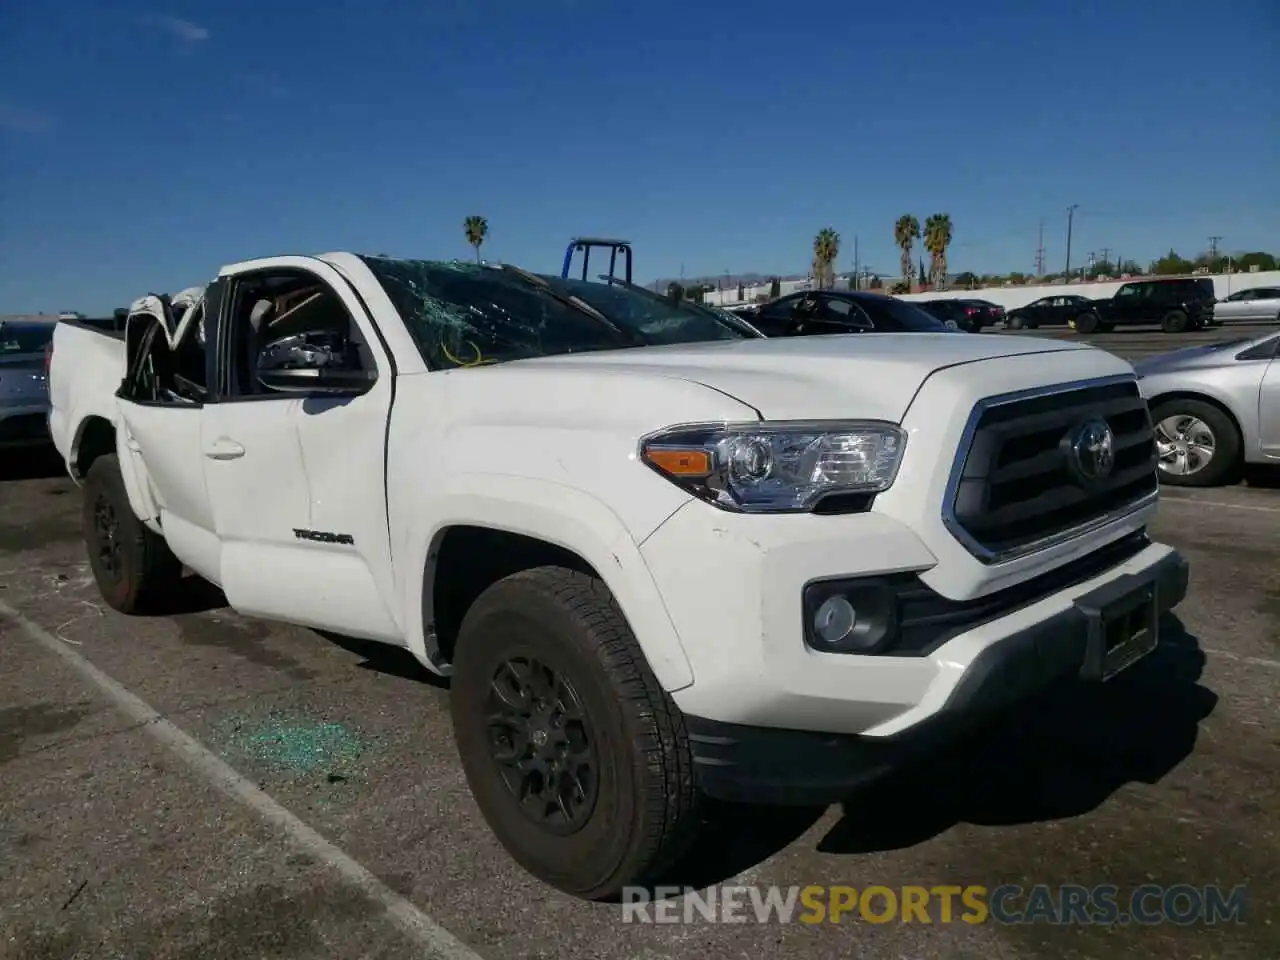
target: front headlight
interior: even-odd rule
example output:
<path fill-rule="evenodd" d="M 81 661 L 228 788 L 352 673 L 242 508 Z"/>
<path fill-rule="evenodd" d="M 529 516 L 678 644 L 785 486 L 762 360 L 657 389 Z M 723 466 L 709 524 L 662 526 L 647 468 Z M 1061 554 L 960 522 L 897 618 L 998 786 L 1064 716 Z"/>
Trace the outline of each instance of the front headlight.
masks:
<path fill-rule="evenodd" d="M 895 479 L 907 438 L 897 425 L 880 421 L 830 422 L 779 422 L 700 424 L 676 426 L 642 439 L 639 458 L 660 474 L 690 492 L 722 508 L 746 513 L 810 512 L 825 497 L 842 494 L 876 494 L 889 488 Z"/>

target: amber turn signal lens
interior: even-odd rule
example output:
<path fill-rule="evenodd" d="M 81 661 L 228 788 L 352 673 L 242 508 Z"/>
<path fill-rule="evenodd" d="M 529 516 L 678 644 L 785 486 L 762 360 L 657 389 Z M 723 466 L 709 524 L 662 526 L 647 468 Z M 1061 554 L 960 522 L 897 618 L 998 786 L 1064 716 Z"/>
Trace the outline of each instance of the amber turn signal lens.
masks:
<path fill-rule="evenodd" d="M 649 449 L 644 456 L 656 468 L 673 477 L 690 478 L 708 477 L 712 471 L 712 461 L 710 453 L 705 450 L 694 448 Z"/>

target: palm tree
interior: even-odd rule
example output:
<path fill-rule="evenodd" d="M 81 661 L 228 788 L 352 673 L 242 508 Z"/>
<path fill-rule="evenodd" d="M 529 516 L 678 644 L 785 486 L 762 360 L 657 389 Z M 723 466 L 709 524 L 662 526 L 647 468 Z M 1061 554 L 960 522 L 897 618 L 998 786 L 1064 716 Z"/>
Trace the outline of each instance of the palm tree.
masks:
<path fill-rule="evenodd" d="M 464 228 L 467 243 L 474 248 L 477 262 L 480 261 L 480 248 L 487 237 L 488 227 L 487 221 L 483 216 L 474 215 L 465 217 Z"/>
<path fill-rule="evenodd" d="M 827 289 L 834 285 L 834 271 L 833 266 L 838 256 L 840 241 L 840 235 L 832 228 L 828 227 L 820 230 L 814 239 L 813 245 L 814 257 L 814 277 L 816 286 L 820 289 Z"/>
<path fill-rule="evenodd" d="M 941 213 L 927 217 L 924 232 L 924 247 L 931 254 L 930 270 L 931 282 L 935 289 L 940 288 L 947 271 L 947 262 L 946 251 L 952 240 L 952 226 L 949 214 Z"/>
<path fill-rule="evenodd" d="M 903 281 L 909 291 L 912 284 L 913 275 L 912 254 L 912 248 L 915 240 L 921 236 L 920 226 L 916 217 L 908 213 L 898 218 L 895 225 L 895 241 L 901 252 L 900 261 Z"/>

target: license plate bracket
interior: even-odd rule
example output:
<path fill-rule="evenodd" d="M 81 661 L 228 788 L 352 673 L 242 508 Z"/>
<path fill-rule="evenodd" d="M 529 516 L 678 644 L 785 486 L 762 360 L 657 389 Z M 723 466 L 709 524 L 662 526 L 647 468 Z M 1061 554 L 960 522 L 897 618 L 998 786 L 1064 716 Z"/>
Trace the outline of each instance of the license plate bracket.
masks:
<path fill-rule="evenodd" d="M 1088 634 L 1081 677 L 1088 680 L 1106 681 L 1128 668 L 1154 650 L 1159 641 L 1159 624 L 1156 582 L 1135 577 L 1125 577 L 1077 600 L 1076 606 L 1087 616 Z"/>

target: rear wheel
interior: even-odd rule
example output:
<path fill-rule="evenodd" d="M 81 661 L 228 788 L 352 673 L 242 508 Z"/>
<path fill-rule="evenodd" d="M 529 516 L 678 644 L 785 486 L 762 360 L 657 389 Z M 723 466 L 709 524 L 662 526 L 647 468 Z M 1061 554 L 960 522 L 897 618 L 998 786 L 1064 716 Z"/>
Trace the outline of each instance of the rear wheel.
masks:
<path fill-rule="evenodd" d="M 1070 323 L 1070 327 L 1078 333 L 1085 335 L 1093 333 L 1099 328 L 1100 324 L 1098 316 L 1090 311 L 1079 315 Z"/>
<path fill-rule="evenodd" d="M 1183 310 L 1170 310 L 1162 317 L 1161 324 L 1162 330 L 1166 333 L 1179 333 L 1184 332 L 1190 328 L 1190 321 L 1188 316 Z"/>
<path fill-rule="evenodd" d="M 682 715 L 652 674 L 632 632 L 604 584 L 588 575 L 558 567 L 543 567 L 514 574 L 489 587 L 470 608 L 460 629 L 453 671 L 451 706 L 456 742 L 469 786 L 489 826 L 512 857 L 535 877 L 572 895 L 597 900 L 615 900 L 624 887 L 654 881 L 684 852 L 696 829 L 699 795 L 694 783 L 692 757 Z"/>
<path fill-rule="evenodd" d="M 174 556 L 163 539 L 148 528 L 136 516 L 130 504 L 116 455 L 108 454 L 95 459 L 85 477 L 82 523 L 89 564 L 100 593 L 111 607 L 126 614 L 143 613 L 155 608 L 163 596 L 172 592 L 182 580 L 182 564 Z"/>
<path fill-rule="evenodd" d="M 1230 417 L 1216 406 L 1199 400 L 1181 398 L 1156 403 L 1152 410 L 1159 461 L 1159 469 L 1162 482 L 1178 486 L 1208 487 L 1232 482 L 1240 468 L 1241 444 L 1240 431 Z"/>

